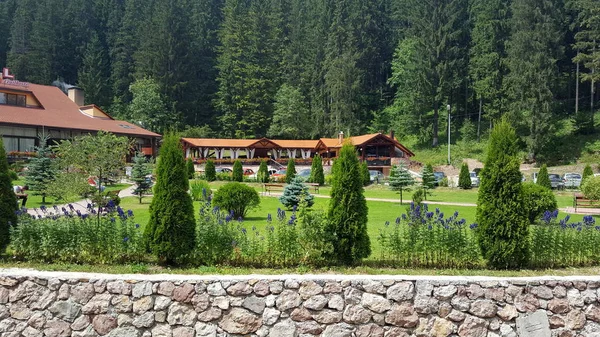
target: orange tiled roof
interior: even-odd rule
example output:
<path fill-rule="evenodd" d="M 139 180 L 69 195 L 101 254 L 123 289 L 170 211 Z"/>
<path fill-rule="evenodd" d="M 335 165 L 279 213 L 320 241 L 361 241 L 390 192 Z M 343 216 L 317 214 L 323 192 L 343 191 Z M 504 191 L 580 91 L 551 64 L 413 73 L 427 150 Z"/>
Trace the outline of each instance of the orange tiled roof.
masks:
<path fill-rule="evenodd" d="M 282 148 L 303 149 L 312 149 L 316 148 L 317 144 L 318 144 L 319 140 L 273 140 L 271 141 L 278 145 Z"/>

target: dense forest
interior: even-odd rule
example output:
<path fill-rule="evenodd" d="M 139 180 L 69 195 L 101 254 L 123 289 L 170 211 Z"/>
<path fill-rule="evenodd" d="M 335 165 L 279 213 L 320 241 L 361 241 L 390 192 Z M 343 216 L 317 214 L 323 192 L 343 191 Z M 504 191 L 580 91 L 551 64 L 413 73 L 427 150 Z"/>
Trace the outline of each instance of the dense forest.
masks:
<path fill-rule="evenodd" d="M 594 133 L 594 88 L 600 80 L 600 3 L 596 0 L 163 0 L 0 0 L 0 65 L 6 64 L 20 80 L 46 84 L 81 86 L 86 92 L 86 103 L 95 103 L 116 117 L 128 119 L 160 133 L 168 129 L 183 129 L 190 136 L 305 138 L 330 137 L 341 131 L 350 134 L 394 129 L 397 135 L 418 137 L 420 143 L 435 147 L 443 140 L 449 112 L 455 129 L 476 130 L 477 137 L 488 130 L 494 121 L 505 115 L 517 128 L 529 157 L 533 160 L 548 146 L 554 121 L 570 118 L 579 133 Z"/>

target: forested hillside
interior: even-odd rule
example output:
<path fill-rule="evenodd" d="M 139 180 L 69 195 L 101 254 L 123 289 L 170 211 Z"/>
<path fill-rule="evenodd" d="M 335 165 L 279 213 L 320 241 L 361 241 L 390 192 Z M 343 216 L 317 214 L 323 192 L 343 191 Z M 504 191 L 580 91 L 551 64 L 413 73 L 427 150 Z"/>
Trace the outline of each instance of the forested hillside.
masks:
<path fill-rule="evenodd" d="M 594 88 L 600 79 L 600 5 L 598 0 L 168 0 L 0 0 L 0 66 L 6 64 L 20 80 L 48 84 L 64 82 L 84 88 L 87 102 L 98 104 L 116 117 L 131 120 L 157 132 L 177 128 L 192 136 L 306 138 L 334 136 L 340 130 L 350 134 L 393 129 L 400 138 L 409 137 L 428 147 L 444 143 L 449 111 L 454 138 L 477 138 L 486 133 L 494 121 L 505 114 L 516 127 L 530 159 L 542 159 L 552 141 L 556 124 L 570 118 L 577 133 L 594 133 Z"/>

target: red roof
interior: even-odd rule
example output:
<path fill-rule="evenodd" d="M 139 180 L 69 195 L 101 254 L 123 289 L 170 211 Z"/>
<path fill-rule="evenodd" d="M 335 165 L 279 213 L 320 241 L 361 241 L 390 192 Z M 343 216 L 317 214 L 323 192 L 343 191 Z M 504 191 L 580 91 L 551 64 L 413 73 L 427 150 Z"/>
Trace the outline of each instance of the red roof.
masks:
<path fill-rule="evenodd" d="M 42 106 L 41 108 L 25 107 L 5 105 L 0 105 L 0 123 L 50 127 L 48 128 L 72 129 L 86 131 L 98 131 L 102 130 L 118 134 L 130 136 L 139 136 L 160 137 L 160 135 L 142 128 L 134 124 L 124 121 L 115 120 L 108 118 L 97 118 L 91 117 L 81 112 L 79 106 L 72 101 L 57 87 L 31 84 L 26 88 L 21 88 L 0 83 L 0 89 L 32 93 Z"/>
<path fill-rule="evenodd" d="M 385 134 L 379 133 L 371 134 L 351 137 L 349 138 L 352 145 L 356 146 L 360 146 L 368 143 L 378 137 L 384 138 L 388 141 L 392 142 L 395 146 L 410 156 L 414 156 L 414 153 L 400 143 L 395 139 Z M 343 144 L 338 138 L 321 138 L 318 143 L 321 144 L 326 148 L 341 148 Z"/>

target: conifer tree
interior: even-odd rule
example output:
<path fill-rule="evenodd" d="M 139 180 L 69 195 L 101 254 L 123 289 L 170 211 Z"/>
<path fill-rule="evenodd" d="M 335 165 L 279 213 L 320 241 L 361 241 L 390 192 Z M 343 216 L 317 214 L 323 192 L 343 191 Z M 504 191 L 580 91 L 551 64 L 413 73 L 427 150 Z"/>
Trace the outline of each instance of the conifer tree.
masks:
<path fill-rule="evenodd" d="M 266 160 L 262 159 L 264 160 L 261 160 L 257 174 L 257 178 L 258 182 L 263 183 L 268 183 L 269 179 L 268 168 Z"/>
<path fill-rule="evenodd" d="M 193 179 L 195 175 L 195 168 L 194 163 L 192 158 L 188 158 L 186 162 L 186 167 L 188 179 Z"/>
<path fill-rule="evenodd" d="M 427 195 L 431 193 L 427 191 L 434 189 L 435 183 L 435 177 L 433 173 L 433 169 L 431 164 L 428 164 L 423 167 L 422 172 L 422 182 L 421 187 L 422 187 L 425 200 L 427 200 Z"/>
<path fill-rule="evenodd" d="M 3 253 L 10 240 L 10 232 L 9 234 L 10 227 L 17 224 L 17 219 L 16 212 L 18 209 L 17 200 L 13 190 L 11 179 L 9 173 L 9 169 L 6 152 L 3 143 L 2 137 L 0 137 L 0 253 Z"/>
<path fill-rule="evenodd" d="M 296 207 L 303 201 L 307 207 L 311 207 L 314 203 L 314 196 L 309 193 L 309 189 L 307 185 L 305 185 L 301 178 L 295 177 L 290 183 L 286 185 L 282 195 L 279 199 L 282 204 L 289 209 Z"/>
<path fill-rule="evenodd" d="M 45 204 L 46 200 L 45 199 L 47 195 L 47 188 L 54 180 L 57 173 L 57 168 L 53 159 L 51 156 L 51 151 L 47 144 L 49 137 L 46 135 L 39 136 L 40 146 L 36 148 L 37 156 L 31 158 L 27 166 L 26 177 L 26 184 L 34 195 L 42 195 L 42 204 Z"/>
<path fill-rule="evenodd" d="M 529 222 L 524 205 L 521 180 L 520 163 L 518 155 L 517 137 L 515 131 L 504 118 L 494 128 L 489 139 L 487 157 L 485 161 L 485 166 L 481 172 L 481 186 L 479 190 L 477 208 L 477 217 L 478 227 L 476 233 L 479 245 L 489 267 L 501 269 L 525 267 L 529 259 L 528 230 Z"/>
<path fill-rule="evenodd" d="M 536 184 L 547 188 L 550 189 L 552 188 L 551 182 L 549 176 L 549 175 L 546 164 L 543 164 L 537 176 Z"/>
<path fill-rule="evenodd" d="M 192 199 L 188 192 L 189 185 L 183 151 L 178 136 L 174 134 L 168 134 L 163 139 L 156 171 L 157 175 L 156 185 L 154 189 L 154 197 L 150 206 L 150 218 L 145 230 L 145 238 L 150 251 L 157 256 L 160 263 L 167 264 L 181 263 L 195 247 L 195 219 Z"/>
<path fill-rule="evenodd" d="M 458 186 L 463 189 L 471 189 L 472 187 L 472 183 L 469 170 L 468 165 L 467 163 L 463 163 L 460 170 Z"/>
<path fill-rule="evenodd" d="M 215 181 L 216 179 L 216 168 L 213 161 L 211 160 L 207 160 L 205 166 L 205 179 L 210 182 Z"/>
<path fill-rule="evenodd" d="M 295 162 L 294 158 L 290 158 L 288 161 L 286 172 L 285 180 L 286 184 L 289 184 L 294 179 L 296 175 Z"/>
<path fill-rule="evenodd" d="M 323 185 L 325 182 L 322 160 L 319 154 L 318 153 L 313 157 L 312 162 L 311 169 L 311 173 L 309 181 L 312 183 L 317 183 L 315 184 Z"/>
<path fill-rule="evenodd" d="M 366 186 L 371 183 L 370 178 L 370 173 L 368 167 L 368 165 L 366 161 L 363 161 L 361 164 L 361 174 L 363 181 L 363 185 Z"/>
<path fill-rule="evenodd" d="M 416 182 L 412 176 L 404 166 L 400 164 L 401 165 L 394 165 L 392 168 L 389 179 L 389 186 L 392 191 L 398 191 L 400 195 L 400 204 L 403 205 L 403 192 L 409 191 Z"/>
<path fill-rule="evenodd" d="M 594 174 L 592 169 L 590 165 L 588 163 L 583 170 L 582 178 L 582 182 L 588 177 L 593 176 Z"/>
<path fill-rule="evenodd" d="M 148 164 L 147 160 L 141 153 L 137 153 L 133 159 L 133 163 L 131 179 L 135 183 L 135 188 L 133 194 L 137 195 L 139 199 L 140 205 L 142 202 L 143 195 L 152 189 L 152 182 L 146 176 L 151 173 Z"/>
<path fill-rule="evenodd" d="M 343 146 L 332 168 L 333 176 L 326 229 L 327 239 L 333 247 L 332 260 L 342 264 L 348 265 L 367 257 L 371 254 L 370 240 L 367 231 L 367 223 L 368 209 L 364 195 L 363 181 L 360 171 L 360 166 L 355 147 L 347 141 Z"/>
<path fill-rule="evenodd" d="M 83 57 L 83 61 L 78 73 L 78 85 L 85 91 L 85 104 L 95 104 L 101 107 L 106 107 L 110 104 L 109 95 L 108 80 L 109 76 L 108 72 L 108 59 L 97 33 L 94 32 L 91 39 L 87 45 Z"/>
<path fill-rule="evenodd" d="M 232 181 L 241 182 L 243 181 L 243 169 L 242 164 L 240 160 L 236 160 L 233 165 L 232 171 L 233 169 L 232 176 Z"/>

